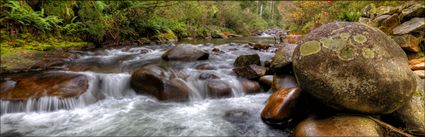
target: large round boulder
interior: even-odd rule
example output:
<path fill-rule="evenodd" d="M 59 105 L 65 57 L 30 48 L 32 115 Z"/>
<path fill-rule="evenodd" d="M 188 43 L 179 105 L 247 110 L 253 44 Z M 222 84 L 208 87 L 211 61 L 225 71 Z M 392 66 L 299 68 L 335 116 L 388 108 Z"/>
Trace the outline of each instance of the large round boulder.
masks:
<path fill-rule="evenodd" d="M 54 97 L 52 96 L 58 97 L 62 99 L 67 98 L 79 97 L 81 94 L 85 93 L 88 87 L 88 80 L 86 76 L 80 74 L 64 73 L 42 73 L 38 74 L 33 74 L 21 76 L 13 77 L 7 80 L 0 82 L 0 100 L 9 100 L 22 101 L 30 99 L 37 99 L 45 96 Z"/>
<path fill-rule="evenodd" d="M 209 53 L 198 48 L 194 46 L 188 45 L 178 45 L 173 47 L 167 51 L 162 55 L 162 59 L 167 60 L 183 60 L 187 61 L 194 60 L 204 60 L 208 59 L 209 55 Z"/>
<path fill-rule="evenodd" d="M 155 97 L 160 100 L 167 101 L 185 101 L 189 100 L 190 94 L 190 88 L 186 85 L 184 81 L 176 77 L 175 74 L 168 70 L 160 67 L 156 65 L 147 65 L 137 70 L 132 74 L 130 83 L 132 88 L 138 93 L 141 94 L 150 95 Z"/>
<path fill-rule="evenodd" d="M 392 39 L 379 30 L 359 23 L 350 22 L 337 22 L 324 25 L 314 30 L 307 35 L 301 45 L 296 48 L 293 57 L 293 69 L 297 79 L 302 89 L 326 104 L 339 110 L 345 110 L 373 114 L 391 113 L 399 108 L 411 98 L 412 94 L 416 89 L 415 76 L 408 66 L 406 54 L 403 51 Z"/>
<path fill-rule="evenodd" d="M 312 116 L 304 120 L 298 124 L 294 131 L 294 137 L 317 136 L 383 136 L 383 132 L 380 126 L 375 122 L 373 120 L 366 117 L 357 116 L 343 115 L 338 116 L 324 117 Z"/>

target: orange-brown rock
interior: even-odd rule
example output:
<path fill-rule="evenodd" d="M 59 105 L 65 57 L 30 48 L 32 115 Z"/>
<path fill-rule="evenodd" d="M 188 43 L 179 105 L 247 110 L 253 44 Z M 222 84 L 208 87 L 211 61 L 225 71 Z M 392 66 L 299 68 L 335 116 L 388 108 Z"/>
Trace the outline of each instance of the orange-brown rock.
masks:
<path fill-rule="evenodd" d="M 271 95 L 267 101 L 267 103 L 262 111 L 261 116 L 262 119 L 265 123 L 273 125 L 278 124 L 283 124 L 289 122 L 290 119 L 294 116 L 294 112 L 299 98 L 301 94 L 301 90 L 298 88 L 285 88 L 275 92 Z"/>
<path fill-rule="evenodd" d="M 417 51 L 418 53 L 421 49 L 419 45 L 422 39 L 409 34 L 404 34 L 406 35 L 397 36 L 393 37 L 393 40 L 401 47 L 406 50 L 417 53 Z"/>
<path fill-rule="evenodd" d="M 425 62 L 421 62 L 423 63 L 419 63 L 414 65 L 410 65 L 410 68 L 413 70 L 425 70 Z"/>
<path fill-rule="evenodd" d="M 409 65 L 413 65 L 425 62 L 425 55 L 424 57 L 412 59 L 408 61 Z"/>
<path fill-rule="evenodd" d="M 366 117 L 356 116 L 345 115 L 336 116 L 326 117 L 321 118 L 314 116 L 312 116 L 299 123 L 295 129 L 294 134 L 295 137 L 314 136 L 383 136 L 380 126 L 375 122 L 373 120 Z"/>
<path fill-rule="evenodd" d="M 86 76 L 80 74 L 58 73 L 43 73 L 39 74 L 33 74 L 25 76 L 21 76 L 12 78 L 8 81 L 2 82 L 0 85 L 0 89 L 5 91 L 0 91 L 0 100 L 27 100 L 31 98 L 35 99 L 46 96 L 55 96 L 61 98 L 67 98 L 78 97 L 87 90 L 88 86 L 88 80 Z"/>
<path fill-rule="evenodd" d="M 270 87 L 272 86 L 273 80 L 273 75 L 267 75 L 263 76 L 259 78 L 259 82 Z"/>

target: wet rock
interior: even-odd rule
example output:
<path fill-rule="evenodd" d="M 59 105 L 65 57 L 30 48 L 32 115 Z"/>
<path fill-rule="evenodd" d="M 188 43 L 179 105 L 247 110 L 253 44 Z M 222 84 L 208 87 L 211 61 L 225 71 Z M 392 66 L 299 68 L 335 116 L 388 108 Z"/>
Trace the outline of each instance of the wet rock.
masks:
<path fill-rule="evenodd" d="M 195 68 L 199 70 L 214 70 L 218 69 L 214 66 L 208 63 L 204 63 L 197 65 Z"/>
<path fill-rule="evenodd" d="M 281 89 L 297 87 L 299 87 L 296 80 L 293 76 L 289 75 L 274 75 L 273 78 L 272 84 L 272 88 L 273 92 L 278 91 Z"/>
<path fill-rule="evenodd" d="M 282 69 L 289 64 L 292 63 L 292 58 L 294 51 L 297 46 L 298 45 L 287 44 L 289 45 L 286 45 L 277 49 L 271 63 L 270 68 L 273 72 L 277 72 Z"/>
<path fill-rule="evenodd" d="M 199 79 L 201 80 L 214 79 L 218 79 L 219 77 L 217 75 L 209 73 L 202 73 L 199 75 Z"/>
<path fill-rule="evenodd" d="M 215 52 L 220 52 L 220 49 L 218 48 L 213 48 L 212 51 Z"/>
<path fill-rule="evenodd" d="M 417 70 L 413 71 L 414 73 L 422 79 L 425 79 L 425 70 Z"/>
<path fill-rule="evenodd" d="M 408 34 L 404 34 L 406 35 L 396 36 L 392 39 L 401 47 L 406 50 L 411 51 L 416 53 L 420 51 L 421 49 L 419 45 L 420 41 L 421 43 L 421 38 L 416 38 L 415 36 Z"/>
<path fill-rule="evenodd" d="M 269 60 L 265 61 L 264 62 L 264 67 L 268 68 L 269 66 L 270 68 L 271 62 L 270 60 Z"/>
<path fill-rule="evenodd" d="M 423 31 L 425 27 L 425 18 L 414 18 L 410 20 L 406 22 L 405 22 L 393 29 L 393 34 L 400 35 L 409 33 L 419 31 Z"/>
<path fill-rule="evenodd" d="M 259 78 L 259 82 L 270 87 L 272 86 L 273 80 L 273 75 L 267 75 L 263 76 Z"/>
<path fill-rule="evenodd" d="M 254 43 L 250 43 L 248 44 L 254 48 L 252 49 L 259 50 L 266 50 L 270 48 L 271 46 L 272 48 L 272 46 L 268 44 Z"/>
<path fill-rule="evenodd" d="M 415 76 L 408 66 L 406 54 L 403 51 L 395 42 L 381 31 L 359 23 L 338 22 L 324 25 L 314 30 L 308 34 L 301 45 L 296 48 L 293 57 L 293 68 L 296 76 L 301 88 L 327 105 L 339 110 L 346 110 L 372 114 L 387 114 L 396 110 L 409 100 L 416 89 Z"/>
<path fill-rule="evenodd" d="M 421 62 L 423 63 L 419 63 L 414 65 L 410 65 L 410 68 L 413 70 L 425 70 L 425 62 Z"/>
<path fill-rule="evenodd" d="M 218 80 L 210 80 L 207 85 L 208 93 L 208 97 L 213 98 L 218 98 L 231 97 L 232 95 L 232 89 L 226 82 Z"/>
<path fill-rule="evenodd" d="M 243 89 L 246 94 L 252 94 L 259 93 L 261 92 L 261 88 L 260 84 L 256 81 L 248 80 L 244 79 L 240 81 L 241 83 L 241 85 Z"/>
<path fill-rule="evenodd" d="M 265 123 L 273 125 L 278 125 L 287 124 L 295 114 L 295 110 L 299 99 L 301 94 L 301 90 L 298 88 L 285 88 L 275 92 L 268 98 L 267 103 L 262 111 L 261 116 L 262 119 Z"/>
<path fill-rule="evenodd" d="M 208 59 L 209 55 L 209 53 L 202 50 L 194 46 L 188 45 L 178 45 L 173 47 L 164 53 L 161 57 L 165 60 L 184 60 L 188 61 L 193 60 L 204 60 Z"/>
<path fill-rule="evenodd" d="M 418 76 L 416 80 L 417 84 L 417 90 L 413 95 L 411 99 L 399 109 L 392 114 L 395 119 L 400 121 L 403 125 L 403 129 L 405 129 L 410 132 L 416 133 L 420 133 L 425 134 L 425 94 L 424 90 L 425 80 L 421 80 Z"/>
<path fill-rule="evenodd" d="M 232 70 L 239 76 L 245 78 L 251 79 L 258 78 L 265 75 L 266 71 L 266 68 L 261 66 L 255 65 L 248 65 L 250 66 L 237 67 Z"/>
<path fill-rule="evenodd" d="M 260 58 L 258 54 L 252 54 L 250 55 L 241 55 L 237 57 L 234 63 L 235 68 L 236 67 L 239 67 L 253 65 L 261 65 Z"/>
<path fill-rule="evenodd" d="M 20 100 L 37 99 L 41 97 L 48 96 L 55 96 L 61 98 L 73 98 L 78 97 L 86 91 L 88 87 L 88 80 L 86 76 L 80 74 L 60 73 L 41 73 L 39 74 L 32 74 L 28 76 L 22 76 L 14 77 L 9 81 L 2 82 L 0 85 L 1 86 L 0 97 L 1 100 Z"/>
<path fill-rule="evenodd" d="M 424 17 L 425 12 L 425 8 L 423 6 L 423 2 L 422 4 L 420 3 L 417 3 L 413 4 L 408 4 L 410 5 L 401 11 L 401 16 L 402 16 L 404 20 L 406 20 L 410 19 L 414 17 Z"/>
<path fill-rule="evenodd" d="M 226 111 L 224 115 L 224 119 L 230 122 L 235 123 L 243 123 L 250 119 L 253 116 L 245 110 L 235 109 L 237 110 L 232 110 Z"/>
<path fill-rule="evenodd" d="M 383 136 L 380 126 L 370 119 L 365 117 L 357 116 L 342 115 L 338 116 L 334 116 L 321 118 L 322 117 L 312 116 L 306 119 L 297 125 L 294 132 L 294 136 L 298 137 L 305 136 Z"/>
<path fill-rule="evenodd" d="M 132 74 L 130 83 L 132 88 L 139 94 L 150 95 L 155 97 L 160 100 L 167 101 L 185 101 L 189 100 L 190 92 L 190 88 L 181 80 L 175 77 L 173 73 L 165 69 L 155 65 L 147 65 L 137 70 Z"/>

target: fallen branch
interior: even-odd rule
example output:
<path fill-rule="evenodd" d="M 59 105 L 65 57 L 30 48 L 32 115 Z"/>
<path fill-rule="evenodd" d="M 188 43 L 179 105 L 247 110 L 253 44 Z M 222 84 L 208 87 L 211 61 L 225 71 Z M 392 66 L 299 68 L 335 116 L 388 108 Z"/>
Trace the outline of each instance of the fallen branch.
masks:
<path fill-rule="evenodd" d="M 406 133 L 403 131 L 388 124 L 378 119 L 371 117 L 373 116 L 367 116 L 374 121 L 379 125 L 396 133 L 401 135 L 405 137 L 413 137 L 413 135 L 411 135 L 407 133 Z"/>

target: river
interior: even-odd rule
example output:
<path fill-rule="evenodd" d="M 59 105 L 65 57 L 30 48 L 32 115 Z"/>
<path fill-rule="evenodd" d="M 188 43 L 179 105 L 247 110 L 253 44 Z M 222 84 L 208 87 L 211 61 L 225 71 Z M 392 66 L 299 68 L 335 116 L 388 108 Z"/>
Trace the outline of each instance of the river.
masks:
<path fill-rule="evenodd" d="M 265 91 L 258 94 L 245 94 L 241 87 L 240 80 L 232 71 L 234 61 L 239 55 L 257 53 L 259 54 L 262 62 L 273 58 L 275 47 L 262 51 L 255 50 L 248 47 L 248 42 L 253 42 L 274 44 L 274 39 L 265 37 L 245 37 L 240 38 L 221 40 L 190 40 L 182 41 L 175 44 L 182 44 L 193 45 L 210 52 L 209 60 L 202 61 L 161 61 L 161 55 L 174 44 L 152 45 L 137 47 L 129 47 L 94 50 L 96 51 L 75 52 L 79 57 L 75 60 L 66 64 L 66 70 L 50 71 L 42 73 L 75 73 L 87 76 L 89 85 L 87 91 L 78 98 L 61 99 L 54 97 L 43 97 L 37 100 L 19 101 L 9 101 L 1 100 L 1 132 L 1 136 L 130 136 L 288 136 L 290 131 L 283 129 L 275 129 L 268 126 L 261 121 L 260 114 L 270 93 Z M 159 64 L 164 65 L 183 76 L 185 84 L 192 89 L 189 102 L 178 103 L 158 101 L 154 97 L 136 94 L 129 83 L 132 72 L 136 69 L 147 64 Z M 233 94 L 231 98 L 212 99 L 205 96 L 206 89 L 205 82 L 198 78 L 201 73 L 208 73 L 216 75 L 231 86 Z M 196 65 L 210 63 L 217 69 L 211 70 L 203 70 L 195 69 Z M 212 52 L 212 48 L 219 48 L 221 52 Z"/>

